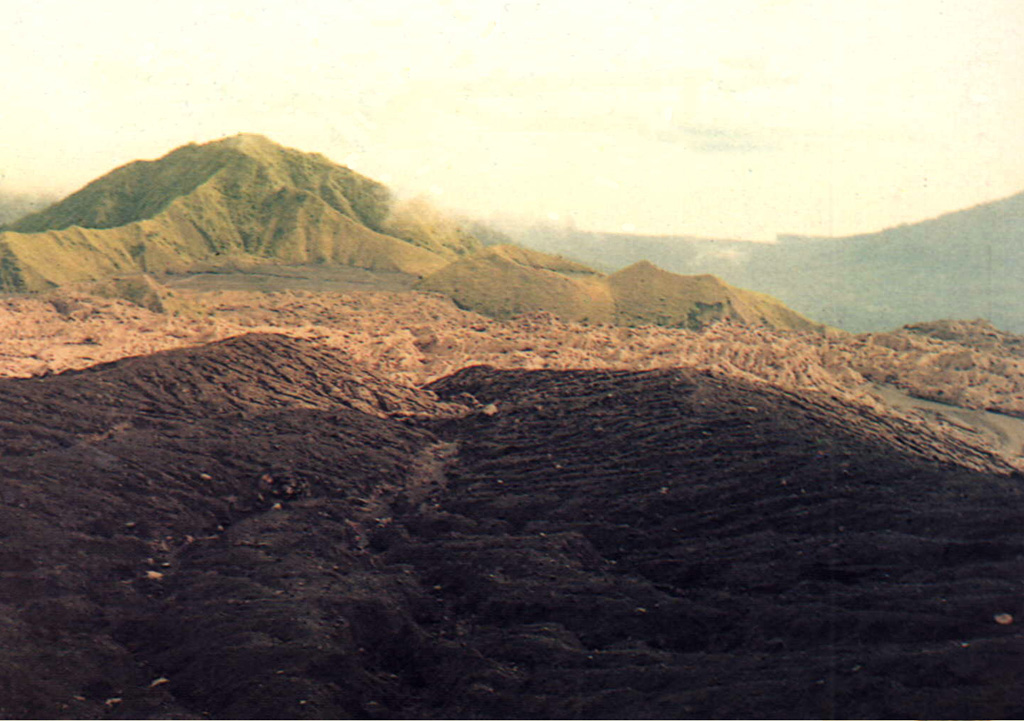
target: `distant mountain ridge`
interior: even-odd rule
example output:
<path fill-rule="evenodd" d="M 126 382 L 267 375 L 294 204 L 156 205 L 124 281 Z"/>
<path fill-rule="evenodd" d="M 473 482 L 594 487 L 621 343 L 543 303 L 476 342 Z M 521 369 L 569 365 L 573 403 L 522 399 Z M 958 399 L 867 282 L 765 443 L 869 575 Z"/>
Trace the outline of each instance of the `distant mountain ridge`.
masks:
<path fill-rule="evenodd" d="M 887 330 L 910 323 L 948 318 L 966 320 L 984 317 L 1005 330 L 1024 333 L 1024 192 L 998 201 L 874 233 L 838 238 L 821 238 L 781 235 L 777 244 L 667 236 L 654 237 L 535 227 L 518 234 L 520 242 L 543 251 L 563 253 L 609 271 L 645 258 L 671 271 L 686 274 L 714 273 L 726 282 L 772 295 L 799 312 L 833 326 L 852 331 Z"/>
<path fill-rule="evenodd" d="M 643 262 L 609 277 L 580 263 L 507 243 L 508 237 L 490 226 L 448 214 L 421 198 L 397 200 L 386 186 L 318 155 L 285 148 L 259 135 L 243 134 L 200 145 L 188 144 L 152 161 L 136 161 L 117 168 L 59 202 L 11 223 L 0 235 L 0 291 L 34 291 L 99 282 L 106 292 L 137 299 L 149 308 L 165 307 L 158 287 L 139 274 L 191 273 L 211 270 L 255 273 L 268 264 L 299 266 L 331 265 L 404 275 L 410 284 L 419 277 L 418 289 L 446 294 L 461 306 L 501 319 L 528 312 L 548 312 L 568 321 L 700 328 L 719 319 L 783 329 L 820 330 L 824 327 L 790 310 L 774 299 L 734 288 L 711 276 L 685 278 Z"/>
<path fill-rule="evenodd" d="M 481 243 L 452 220 L 416 216 L 426 212 L 425 203 L 396 203 L 387 187 L 318 155 L 285 148 L 257 135 L 242 135 L 210 143 L 183 146 L 155 161 L 137 161 L 118 168 L 56 204 L 14 222 L 0 237 L 0 287 L 17 290 L 39 290 L 71 282 L 94 280 L 132 272 L 186 271 L 202 263 L 239 262 L 336 263 L 368 269 L 423 275 L 443 267 L 449 259 L 477 249 Z"/>

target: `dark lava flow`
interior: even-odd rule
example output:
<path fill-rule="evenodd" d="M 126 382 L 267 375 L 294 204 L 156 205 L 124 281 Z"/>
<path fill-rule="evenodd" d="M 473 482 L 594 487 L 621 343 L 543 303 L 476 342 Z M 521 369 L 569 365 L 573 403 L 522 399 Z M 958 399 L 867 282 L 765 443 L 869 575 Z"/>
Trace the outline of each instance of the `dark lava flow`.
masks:
<path fill-rule="evenodd" d="M 993 459 L 902 423 L 830 400 L 686 370 L 640 372 L 464 370 L 421 391 L 390 383 L 307 341 L 255 334 L 41 379 L 0 381 L 0 715 L 7 717 L 155 718 L 485 717 L 1024 718 L 1024 653 L 1017 625 L 1024 620 L 1024 480 Z M 981 472 L 953 462 L 967 453 Z"/>

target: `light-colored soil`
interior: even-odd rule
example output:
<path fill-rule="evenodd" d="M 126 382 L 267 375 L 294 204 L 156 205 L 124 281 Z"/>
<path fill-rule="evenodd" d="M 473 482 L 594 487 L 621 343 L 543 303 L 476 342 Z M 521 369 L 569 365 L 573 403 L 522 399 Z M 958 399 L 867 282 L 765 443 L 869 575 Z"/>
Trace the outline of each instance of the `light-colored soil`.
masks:
<path fill-rule="evenodd" d="M 915 397 L 890 386 L 873 384 L 872 390 L 894 408 L 904 411 L 914 411 L 969 432 L 977 434 L 993 447 L 1009 457 L 1024 457 L 1024 420 L 1003 414 L 986 411 L 963 408 L 959 406 L 931 401 Z"/>
<path fill-rule="evenodd" d="M 697 368 L 795 390 L 816 390 L 845 401 L 937 425 L 972 442 L 984 442 L 1020 462 L 1020 438 L 987 415 L 963 413 L 937 421 L 935 410 L 879 392 L 875 382 L 897 387 L 907 396 L 942 401 L 975 410 L 995 410 L 1024 417 L 1024 359 L 1004 343 L 969 347 L 956 342 L 910 332 L 856 336 L 837 333 L 827 336 L 719 324 L 701 332 L 653 327 L 634 328 L 566 323 L 542 313 L 501 322 L 458 309 L 448 298 L 426 293 L 374 291 L 318 292 L 191 291 L 184 281 L 174 290 L 182 311 L 178 315 L 153 313 L 125 302 L 66 292 L 48 296 L 10 297 L 0 301 L 0 377 L 38 376 L 174 347 L 190 346 L 253 331 L 279 332 L 323 342 L 354 360 L 409 385 L 422 385 L 469 365 L 486 364 L 500 368 L 613 369 Z"/>

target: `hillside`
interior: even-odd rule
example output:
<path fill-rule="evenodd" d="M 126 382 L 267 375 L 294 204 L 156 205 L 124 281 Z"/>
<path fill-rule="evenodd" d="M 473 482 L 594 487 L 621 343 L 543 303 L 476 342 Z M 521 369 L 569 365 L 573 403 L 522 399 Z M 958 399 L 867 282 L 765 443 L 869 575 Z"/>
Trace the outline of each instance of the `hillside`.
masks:
<path fill-rule="evenodd" d="M 0 558 L 4 642 L 0 648 L 0 715 L 10 718 L 582 718 L 1018 718 L 1024 711 L 1016 666 L 1022 533 L 1019 478 L 997 457 L 975 450 L 970 468 L 957 460 L 971 449 L 933 428 L 828 397 L 691 368 L 652 370 L 508 370 L 471 366 L 420 389 L 403 385 L 318 342 L 256 333 L 42 378 L 0 380 L 4 542 Z"/>
<path fill-rule="evenodd" d="M 663 270 L 646 261 L 640 261 L 608 277 L 608 282 L 615 300 L 617 323 L 624 325 L 644 325 L 648 324 L 697 329 L 717 321 L 727 320 L 744 325 L 761 326 L 778 329 L 821 331 L 823 327 L 796 313 L 771 297 L 732 287 L 713 275 L 683 276 Z"/>
<path fill-rule="evenodd" d="M 883 331 L 911 323 L 947 319 L 969 320 L 984 318 L 1009 332 L 1024 332 L 1024 193 L 921 222 L 868 234 L 839 238 L 813 238 L 781 235 L 777 244 L 680 237 L 646 237 L 537 227 L 515 236 L 522 242 L 543 251 L 564 253 L 602 268 L 618 268 L 645 258 L 673 272 L 688 274 L 710 273 L 741 287 L 771 294 L 797 311 L 825 323 L 852 331 Z"/>
<path fill-rule="evenodd" d="M 381 222 L 379 230 L 450 259 L 454 259 L 468 254 L 482 248 L 482 243 L 476 236 L 470 223 L 437 208 L 423 196 L 410 199 L 396 200 L 390 204 L 388 215 Z"/>
<path fill-rule="evenodd" d="M 112 281 L 123 298 L 129 285 L 158 305 L 140 274 L 164 276 L 215 273 L 229 286 L 245 274 L 272 286 L 267 267 L 281 268 L 270 275 L 307 275 L 313 288 L 318 278 L 334 277 L 333 288 L 378 282 L 380 288 L 408 287 L 419 277 L 418 289 L 446 294 L 459 305 L 500 319 L 543 310 L 565 320 L 630 325 L 652 324 L 696 328 L 718 320 L 801 330 L 820 327 L 768 298 L 735 289 L 713 278 L 686 278 L 642 265 L 608 277 L 577 262 L 504 243 L 500 231 L 440 211 L 424 198 L 395 199 L 385 186 L 317 155 L 286 148 L 258 135 L 241 135 L 205 144 L 184 146 L 155 161 L 137 161 L 118 168 L 56 204 L 15 221 L 0 236 L 0 290 L 28 292 Z M 377 276 L 349 277 L 315 271 L 316 266 L 366 271 Z M 217 277 L 208 275 L 203 283 L 216 285 Z"/>
<path fill-rule="evenodd" d="M 777 255 L 771 260 L 774 285 L 793 284 L 792 293 L 806 297 L 799 307 L 809 308 L 813 302 L 823 318 L 842 316 L 853 330 L 863 330 L 871 317 L 893 326 L 942 319 L 970 320 L 983 317 L 1006 331 L 1024 332 L 1024 194 L 921 222 L 888 229 L 877 233 L 831 239 L 780 236 Z M 785 279 L 785 266 L 797 262 L 810 270 L 809 275 L 834 287 L 828 298 L 815 298 L 807 278 Z"/>
<path fill-rule="evenodd" d="M 282 147 L 260 136 L 241 135 L 205 144 L 184 146 L 155 161 L 137 161 L 115 170 L 53 206 L 16 221 L 0 238 L 0 289 L 31 290 L 137 272 L 180 272 L 200 266 L 258 262 L 333 263 L 372 270 L 424 275 L 446 265 L 448 259 L 479 247 L 474 237 L 425 204 L 396 204 L 386 187 L 322 157 Z"/>
<path fill-rule="evenodd" d="M 416 285 L 418 290 L 439 292 L 450 297 L 461 307 L 498 318 L 509 318 L 518 314 L 545 311 L 568 320 L 598 322 L 611 322 L 614 318 L 614 301 L 600 274 L 580 264 L 558 257 L 508 245 L 497 245 L 457 261 L 425 278 Z"/>
<path fill-rule="evenodd" d="M 521 313 L 546 311 L 568 321 L 610 322 L 625 326 L 652 325 L 698 329 L 716 321 L 727 320 L 742 324 L 794 330 L 823 330 L 822 326 L 799 315 L 772 298 L 732 287 L 712 276 L 683 276 L 665 271 L 645 261 L 608 276 L 569 259 L 511 246 L 495 246 L 455 262 L 422 280 L 416 287 L 421 290 L 440 292 L 450 297 L 461 307 L 499 318 L 508 318 Z"/>

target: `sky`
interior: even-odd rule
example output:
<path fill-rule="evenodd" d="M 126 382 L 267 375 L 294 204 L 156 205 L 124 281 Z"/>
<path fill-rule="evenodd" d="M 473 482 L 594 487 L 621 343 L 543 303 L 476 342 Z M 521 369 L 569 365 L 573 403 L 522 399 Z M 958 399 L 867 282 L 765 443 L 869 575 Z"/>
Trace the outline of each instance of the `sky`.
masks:
<path fill-rule="evenodd" d="M 779 233 L 846 235 L 912 222 L 1024 191 L 1024 50 L 1024 4 L 1017 0 L 654 0 L 625 2 L 452 0 L 353 2 L 345 0 L 236 1 L 0 0 L 0 191 L 68 193 L 129 160 L 158 158 L 178 146 L 250 131 L 303 151 L 318 152 L 409 195 L 428 194 L 440 205 L 481 217 L 536 218 L 592 230 L 769 240 Z"/>

